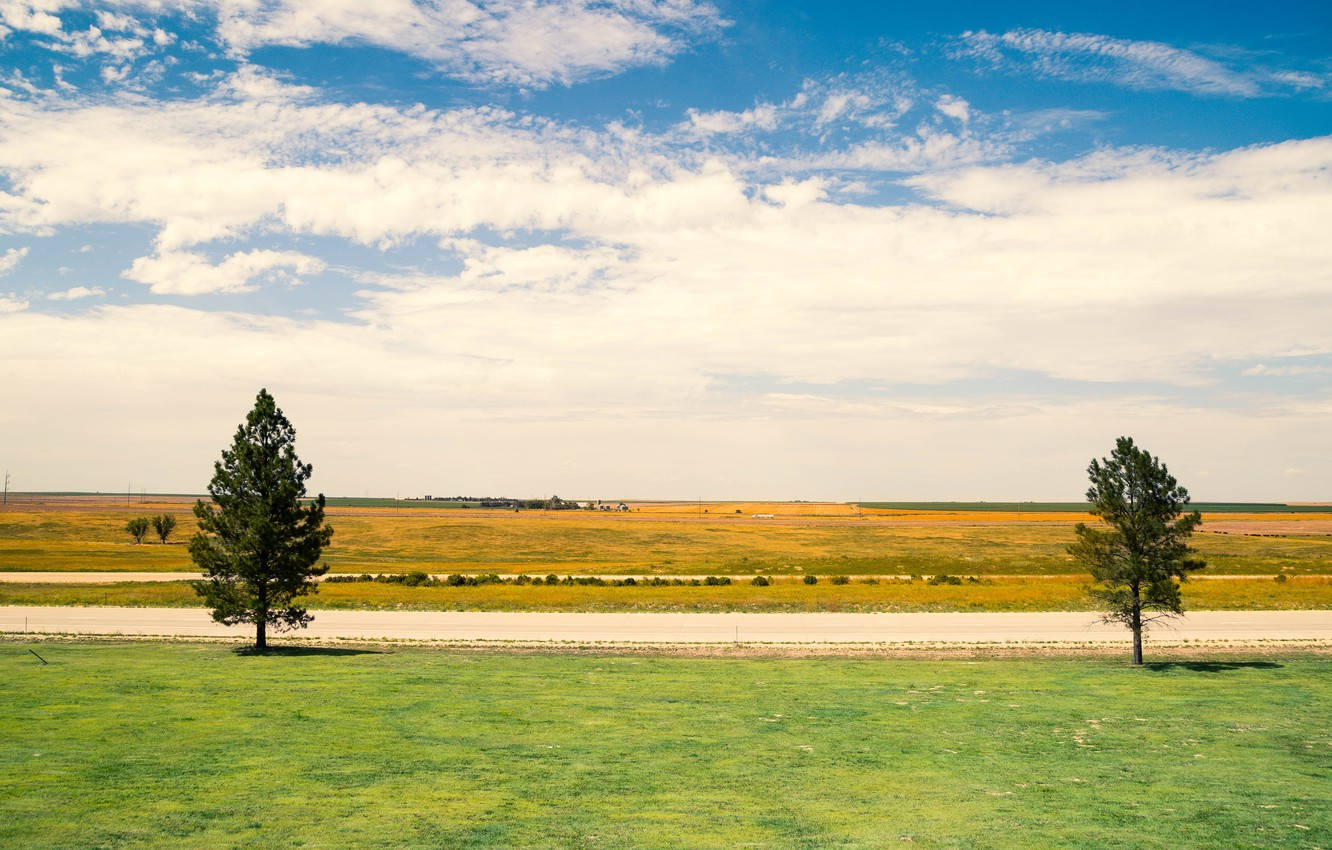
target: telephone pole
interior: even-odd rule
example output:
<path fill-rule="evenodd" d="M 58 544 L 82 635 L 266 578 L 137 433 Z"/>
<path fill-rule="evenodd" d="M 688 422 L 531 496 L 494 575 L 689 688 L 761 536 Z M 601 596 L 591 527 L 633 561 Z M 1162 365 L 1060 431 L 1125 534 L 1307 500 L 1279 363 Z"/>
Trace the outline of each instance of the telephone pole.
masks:
<path fill-rule="evenodd" d="M 4 479 L 3 500 L 0 504 L 7 506 L 7 496 L 10 479 L 10 473 L 6 468 L 4 475 Z"/>

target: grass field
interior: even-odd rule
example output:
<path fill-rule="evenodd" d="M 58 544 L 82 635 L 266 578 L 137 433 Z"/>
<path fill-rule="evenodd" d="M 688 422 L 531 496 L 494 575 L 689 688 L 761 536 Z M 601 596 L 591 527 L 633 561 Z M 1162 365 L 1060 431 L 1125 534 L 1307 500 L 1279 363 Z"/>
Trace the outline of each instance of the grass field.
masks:
<path fill-rule="evenodd" d="M 440 572 L 680 574 L 966 574 L 985 575 L 1072 574 L 1079 570 L 1065 551 L 1081 514 L 986 511 L 879 511 L 862 515 L 827 513 L 851 510 L 853 506 L 784 503 L 776 520 L 752 520 L 762 503 L 745 504 L 742 516 L 712 514 L 707 503 L 694 512 L 674 503 L 644 506 L 641 512 L 615 516 L 588 513 L 356 508 L 329 509 L 329 520 L 336 532 L 326 561 L 334 572 Z M 165 571 L 192 569 L 184 542 L 194 531 L 193 518 L 182 503 L 41 508 L 21 506 L 0 512 L 0 570 Z M 1195 541 L 1213 574 L 1332 573 L 1332 514 L 1298 514 L 1222 514 L 1207 517 L 1204 526 L 1231 533 L 1199 533 Z M 181 519 L 171 545 L 133 545 L 122 528 L 130 517 L 167 511 Z"/>
<path fill-rule="evenodd" d="M 1011 512 L 1061 512 L 1086 513 L 1088 504 L 1084 502 L 861 502 L 856 504 L 862 508 L 894 510 L 956 511 L 979 512 L 988 511 Z M 1189 506 L 1193 509 L 1206 513 L 1326 513 L 1329 509 L 1327 505 L 1266 503 L 1198 502 Z"/>
<path fill-rule="evenodd" d="M 1119 660 L 890 661 L 833 659 L 754 659 L 468 654 L 423 650 L 304 649 L 256 658 L 214 644 L 0 644 L 7 710 L 0 714 L 0 847 L 210 847 L 244 846 L 495 847 L 981 847 L 1214 848 L 1327 847 L 1332 825 L 1332 661 L 1297 657 L 1168 662 L 1133 670 Z M 51 662 L 45 667 L 26 651 L 31 645 Z"/>
<path fill-rule="evenodd" d="M 1098 604 L 1087 594 L 1088 580 L 1079 576 L 1030 578 L 1001 577 L 958 585 L 932 585 L 924 581 L 833 586 L 825 581 L 812 587 L 797 580 L 780 580 L 768 587 L 755 587 L 744 581 L 727 586 L 616 587 L 483 585 L 472 587 L 417 587 L 376 583 L 324 584 L 308 604 L 314 609 L 654 612 L 797 612 L 820 611 L 869 612 L 1061 611 L 1097 610 Z M 1190 582 L 1184 586 L 1185 610 L 1231 610 L 1332 609 L 1332 576 L 1301 576 L 1279 583 L 1269 579 L 1232 579 Z M 0 605 L 116 605 L 136 607 L 199 607 L 200 601 L 187 582 L 127 583 L 114 584 L 48 584 L 0 583 Z"/>

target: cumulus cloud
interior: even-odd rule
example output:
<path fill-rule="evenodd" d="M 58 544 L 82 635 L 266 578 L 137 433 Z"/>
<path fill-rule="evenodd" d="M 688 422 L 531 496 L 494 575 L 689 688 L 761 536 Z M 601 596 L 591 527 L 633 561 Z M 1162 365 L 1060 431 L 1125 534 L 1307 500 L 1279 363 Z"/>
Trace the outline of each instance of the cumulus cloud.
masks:
<path fill-rule="evenodd" d="M 50 293 L 46 296 L 49 300 L 62 301 L 70 301 L 83 299 L 93 297 L 101 297 L 106 294 L 106 290 L 101 287 L 74 286 L 65 290 Z"/>
<path fill-rule="evenodd" d="M 1270 366 L 1261 363 L 1243 370 L 1241 374 L 1245 377 L 1263 377 L 1267 376 L 1282 377 L 1327 374 L 1332 374 L 1332 366 L 1305 364 Z"/>
<path fill-rule="evenodd" d="M 447 109 L 335 103 L 247 68 L 204 97 L 163 105 L 123 96 L 96 103 L 4 100 L 0 115 L 0 225 L 18 234 L 117 223 L 155 232 L 154 247 L 125 272 L 155 295 L 231 292 L 321 272 L 331 261 L 312 254 L 235 246 L 316 236 L 387 250 L 421 238 L 438 243 L 453 272 L 360 272 L 356 306 L 338 322 L 143 304 L 46 313 L 13 296 L 0 333 L 0 360 L 26 358 L 42 378 L 43 420 L 69 418 L 78 405 L 99 404 L 113 423 L 144 415 L 117 411 L 111 369 L 140 372 L 192 418 L 172 423 L 183 434 L 228 425 L 260 382 L 280 391 L 289 412 L 340 424 L 311 436 L 351 481 L 424 474 L 404 466 L 376 473 L 362 447 L 385 431 L 368 402 L 390 401 L 398 413 L 388 445 L 432 445 L 479 428 L 520 445 L 558 435 L 597 446 L 579 456 L 606 481 L 617 465 L 597 458 L 629 445 L 625 427 L 655 446 L 639 492 L 679 492 L 689 444 L 728 433 L 707 464 L 719 477 L 841 431 L 981 445 L 1070 444 L 1073 478 L 1085 462 L 1088 421 L 1106 422 L 1105 445 L 1129 423 L 1155 451 L 1166 452 L 1170 422 L 1191 409 L 1171 394 L 1208 393 L 1222 371 L 1291 354 L 1332 352 L 1332 246 L 1322 233 L 1332 204 L 1332 138 L 1205 153 L 1111 148 L 1064 162 L 992 162 L 1005 149 L 983 133 L 983 119 L 935 95 L 918 100 L 932 120 L 782 162 L 719 146 L 678 146 L 679 126 L 660 135 L 616 125 L 589 128 L 490 108 Z M 1208 396 L 1207 415 L 1237 434 L 1281 444 L 1314 428 L 1327 404 L 1276 404 L 1264 425 Z M 481 451 L 474 460 L 477 487 L 521 486 L 558 469 Z M 842 177 L 815 168 L 889 175 L 916 195 L 891 204 L 835 191 Z M 813 128 L 838 85 L 816 85 L 775 106 L 779 118 Z M 896 99 L 881 93 L 879 112 L 842 103 L 836 122 L 896 114 Z M 993 397 L 967 389 L 1000 375 L 1023 376 L 1024 389 Z M 203 385 L 190 365 L 221 345 L 233 353 Z M 754 392 L 736 390 L 735 376 L 760 376 L 771 386 Z M 1051 399 L 1049 382 L 1074 382 L 1083 394 Z M 785 487 L 777 470 L 762 492 L 810 496 Z M 873 475 L 908 474 L 884 458 Z M 859 470 L 831 449 L 820 459 Z"/>
<path fill-rule="evenodd" d="M 28 301 L 11 292 L 6 294 L 0 294 L 0 314 L 14 313 L 26 310 L 28 306 Z"/>
<path fill-rule="evenodd" d="M 0 255 L 0 276 L 6 275 L 12 272 L 22 261 L 29 251 L 28 247 L 6 249 L 3 255 Z"/>
<path fill-rule="evenodd" d="M 691 109 L 687 111 L 688 121 L 680 129 L 702 136 L 717 134 L 730 134 L 755 129 L 771 131 L 777 128 L 779 120 L 779 107 L 772 104 L 759 104 L 742 112 L 721 110 L 706 112 Z"/>
<path fill-rule="evenodd" d="M 6 0 L 0 7 L 0 25 L 47 37 L 52 47 L 79 57 L 102 54 L 114 59 L 132 60 L 172 43 L 174 36 L 152 22 L 153 17 L 173 13 L 214 19 L 216 40 L 239 58 L 263 46 L 370 45 L 411 55 L 451 75 L 476 82 L 537 87 L 569 83 L 638 66 L 661 64 L 700 40 L 714 38 L 727 24 L 714 5 L 703 0 L 387 0 L 372 3 L 336 0 L 110 0 L 115 11 L 76 0 Z M 66 29 L 61 12 L 95 8 L 97 24 L 80 30 Z"/>
<path fill-rule="evenodd" d="M 1311 72 L 1260 68 L 1236 68 L 1200 53 L 1160 42 L 1123 39 L 1101 34 L 1059 32 L 1036 29 L 1018 29 L 995 34 L 984 30 L 964 32 L 957 40 L 954 55 L 972 57 L 994 68 L 1032 73 L 1047 77 L 1088 82 L 1105 82 L 1136 89 L 1169 89 L 1208 95 L 1247 97 L 1325 87 L 1328 78 Z"/>
<path fill-rule="evenodd" d="M 202 254 L 180 251 L 169 251 L 155 256 L 138 258 L 122 276 L 146 285 L 156 294 L 197 295 L 208 293 L 234 293 L 250 291 L 258 287 L 252 282 L 257 278 L 276 278 L 290 281 L 298 276 L 320 273 L 326 266 L 321 260 L 298 252 L 262 250 L 232 253 L 219 263 L 213 265 Z"/>

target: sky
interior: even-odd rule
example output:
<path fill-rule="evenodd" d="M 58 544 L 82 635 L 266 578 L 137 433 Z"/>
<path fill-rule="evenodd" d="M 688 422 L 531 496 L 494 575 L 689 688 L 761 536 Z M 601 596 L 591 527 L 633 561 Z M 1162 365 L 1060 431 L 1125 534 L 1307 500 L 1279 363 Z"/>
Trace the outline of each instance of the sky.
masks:
<path fill-rule="evenodd" d="M 1332 3 L 813 3 L 748 0 L 0 0 L 0 459 L 16 490 L 200 492 L 262 386 L 293 421 L 314 488 L 332 495 L 559 495 L 569 498 L 916 500 L 1072 500 L 1086 491 L 1086 466 L 1125 433 L 1160 457 L 1197 500 L 1332 501 Z"/>

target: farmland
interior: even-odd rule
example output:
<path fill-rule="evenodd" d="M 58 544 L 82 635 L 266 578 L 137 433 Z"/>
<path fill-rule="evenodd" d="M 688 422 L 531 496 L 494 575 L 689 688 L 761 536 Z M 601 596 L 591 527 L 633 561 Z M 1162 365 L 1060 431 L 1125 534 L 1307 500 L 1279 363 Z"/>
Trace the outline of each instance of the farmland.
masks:
<path fill-rule="evenodd" d="M 324 583 L 307 604 L 313 609 L 368 609 L 381 610 L 607 612 L 866 612 L 1083 611 L 1098 607 L 1088 592 L 1089 579 L 1078 576 L 997 577 L 951 585 L 920 580 L 856 581 L 840 586 L 824 581 L 813 587 L 795 579 L 775 579 L 771 586 L 757 587 L 743 581 L 724 586 L 609 586 L 492 584 L 460 587 L 441 586 L 417 587 L 388 583 Z M 1332 608 L 1332 576 L 1298 576 L 1279 583 L 1267 577 L 1191 581 L 1182 588 L 1186 610 L 1315 610 Z M 196 607 L 202 603 L 187 582 L 129 582 L 110 584 L 0 583 L 0 605 L 107 605 L 141 607 Z"/>
<path fill-rule="evenodd" d="M 671 575 L 800 575 L 1065 575 L 1079 572 L 1066 550 L 1075 523 L 1092 518 L 1068 511 L 868 509 L 852 505 L 797 503 L 644 503 L 628 514 L 528 511 L 514 512 L 448 508 L 329 507 L 328 516 L 337 533 L 325 559 L 333 573 L 392 572 Z M 0 514 L 0 571 L 176 571 L 192 569 L 184 542 L 195 530 L 187 501 L 178 500 L 126 505 L 103 501 L 14 504 Z M 1332 573 L 1332 512 L 1207 513 L 1195 544 L 1215 575 L 1298 575 Z M 170 511 L 181 520 L 171 545 L 133 545 L 122 528 L 129 517 Z M 774 513 L 774 519 L 752 519 L 759 512 Z"/>
<path fill-rule="evenodd" d="M 392 647 L 300 649 L 255 658 L 215 644 L 48 643 L 0 645 L 0 679 L 12 684 L 0 726 L 0 846 L 315 846 L 881 846 L 1314 847 L 1332 834 L 1331 793 L 1332 668 L 1324 657 L 1273 654 L 1244 658 L 1180 659 L 1133 670 L 1117 659 L 934 660 L 620 657 L 591 654 L 473 654 Z M 42 667 L 26 650 L 33 645 L 52 663 Z"/>

